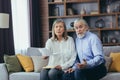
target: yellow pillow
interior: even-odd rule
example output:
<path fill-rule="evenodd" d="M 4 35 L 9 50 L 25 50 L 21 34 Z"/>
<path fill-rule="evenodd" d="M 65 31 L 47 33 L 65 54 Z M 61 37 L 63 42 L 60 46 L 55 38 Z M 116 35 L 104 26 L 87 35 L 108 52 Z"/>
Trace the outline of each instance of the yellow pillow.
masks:
<path fill-rule="evenodd" d="M 19 54 L 17 54 L 17 57 L 21 64 L 23 68 L 26 72 L 30 72 L 34 70 L 34 67 L 31 57 Z"/>
<path fill-rule="evenodd" d="M 120 52 L 114 53 L 112 52 L 110 55 L 110 57 L 112 58 L 112 62 L 109 70 L 110 71 L 116 72 L 114 71 L 120 72 Z"/>

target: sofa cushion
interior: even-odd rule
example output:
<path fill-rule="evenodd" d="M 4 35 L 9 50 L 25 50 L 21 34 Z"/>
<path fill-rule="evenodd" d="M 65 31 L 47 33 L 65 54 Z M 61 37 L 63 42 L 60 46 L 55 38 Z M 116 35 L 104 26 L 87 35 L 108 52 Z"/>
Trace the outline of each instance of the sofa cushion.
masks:
<path fill-rule="evenodd" d="M 105 61 L 106 61 L 105 65 L 107 70 L 108 71 L 112 61 L 112 58 L 107 56 L 105 56 Z"/>
<path fill-rule="evenodd" d="M 120 72 L 111 72 L 107 73 L 107 75 L 101 79 L 99 80 L 119 80 L 120 78 Z"/>
<path fill-rule="evenodd" d="M 43 59 L 42 56 L 31 56 L 31 57 L 33 61 L 34 67 L 34 71 L 36 72 L 40 72 L 44 66 L 46 66 L 48 63 L 48 59 Z"/>
<path fill-rule="evenodd" d="M 0 63 L 0 80 L 8 80 L 8 76 L 9 76 L 5 63 Z"/>
<path fill-rule="evenodd" d="M 40 48 L 33 47 L 29 47 L 27 50 L 27 55 L 30 56 L 41 56 L 42 55 L 39 49 Z"/>
<path fill-rule="evenodd" d="M 27 50 L 27 55 L 30 56 L 43 56 L 41 55 L 45 56 L 49 56 L 51 53 L 48 49 L 44 48 L 31 47 L 30 46 Z"/>
<path fill-rule="evenodd" d="M 120 52 L 120 46 L 104 46 L 103 49 L 105 55 L 108 56 L 109 56 L 111 52 Z"/>
<path fill-rule="evenodd" d="M 40 80 L 40 73 L 32 72 L 16 72 L 18 73 L 13 73 L 9 75 L 9 80 Z"/>
<path fill-rule="evenodd" d="M 40 53 L 41 51 L 42 56 L 50 56 L 51 53 L 52 55 L 51 51 L 45 48 L 39 48 Z"/>
<path fill-rule="evenodd" d="M 110 56 L 112 59 L 112 61 L 109 71 L 116 71 L 120 72 L 120 52 L 116 53 L 113 53 L 113 51 L 110 55 Z"/>
<path fill-rule="evenodd" d="M 26 56 L 21 54 L 17 54 L 18 59 L 20 62 L 23 68 L 26 72 L 29 72 L 34 70 L 34 67 L 33 62 L 30 56 Z"/>
<path fill-rule="evenodd" d="M 8 56 L 10 55 L 4 55 L 4 60 L 7 67 L 8 72 L 18 72 L 22 71 L 22 67 L 16 55 Z"/>

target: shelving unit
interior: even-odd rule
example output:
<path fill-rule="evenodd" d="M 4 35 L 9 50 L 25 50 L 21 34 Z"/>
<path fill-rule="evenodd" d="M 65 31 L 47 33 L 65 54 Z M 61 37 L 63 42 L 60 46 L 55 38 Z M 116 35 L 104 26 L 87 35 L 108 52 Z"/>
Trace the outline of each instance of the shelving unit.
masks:
<path fill-rule="evenodd" d="M 72 36 L 72 34 L 76 31 L 74 31 L 73 27 L 70 26 L 71 22 L 78 18 L 83 18 L 88 22 L 90 30 L 91 31 L 98 35 L 102 42 L 104 46 L 115 45 L 120 45 L 120 38 L 118 37 L 120 34 L 120 0 L 64 0 L 60 2 L 54 2 L 54 0 L 48 0 L 48 12 L 49 12 L 48 16 L 49 32 L 49 36 L 51 36 L 51 33 L 52 25 L 55 19 L 63 19 L 65 22 L 67 27 L 68 33 L 68 34 Z M 101 17 L 105 25 L 101 27 L 100 28 L 96 27 L 96 23 Z M 107 8 L 109 5 L 109 13 L 107 9 Z M 81 11 L 85 10 L 84 11 L 84 12 Z M 99 25 L 101 25 L 100 23 Z"/>

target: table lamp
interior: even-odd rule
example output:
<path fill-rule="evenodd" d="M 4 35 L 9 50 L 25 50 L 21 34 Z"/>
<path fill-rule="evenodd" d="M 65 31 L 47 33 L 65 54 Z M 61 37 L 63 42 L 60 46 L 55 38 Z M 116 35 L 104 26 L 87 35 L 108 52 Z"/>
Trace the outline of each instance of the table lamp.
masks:
<path fill-rule="evenodd" d="M 0 13 L 0 28 L 7 29 L 5 28 L 9 28 L 9 14 L 5 13 Z"/>

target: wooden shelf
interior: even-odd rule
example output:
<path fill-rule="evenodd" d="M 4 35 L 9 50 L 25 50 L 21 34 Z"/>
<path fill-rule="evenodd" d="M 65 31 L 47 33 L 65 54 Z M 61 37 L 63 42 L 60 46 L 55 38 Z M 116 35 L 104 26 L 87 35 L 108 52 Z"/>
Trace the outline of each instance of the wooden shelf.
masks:
<path fill-rule="evenodd" d="M 88 3 L 93 2 L 97 2 L 97 0 L 66 0 L 66 3 Z"/>
<path fill-rule="evenodd" d="M 49 16 L 49 18 L 71 18 L 78 17 L 82 17 L 79 15 L 69 15 L 67 16 Z"/>
<path fill-rule="evenodd" d="M 116 30 L 120 30 L 120 29 L 116 28 L 101 28 L 99 29 L 103 31 L 106 30 L 104 31 L 109 30 L 114 30 L 112 31 Z"/>
<path fill-rule="evenodd" d="M 88 17 L 101 16 L 114 16 L 118 14 L 119 13 L 108 13 L 110 14 L 106 13 L 100 13 L 102 14 L 98 13 L 100 14 L 88 14 L 80 15 L 84 17 Z"/>
<path fill-rule="evenodd" d="M 65 16 L 49 16 L 49 18 L 72 18 L 73 17 L 115 16 L 115 15 L 118 15 L 118 13 L 111 13 L 111 14 L 104 13 L 104 14 L 84 14 L 84 15 L 81 15 L 79 14 L 79 15 L 65 15 Z M 120 14 L 120 13 L 119 14 Z"/>
<path fill-rule="evenodd" d="M 48 2 L 48 5 L 52 4 L 56 5 L 54 4 L 64 4 L 64 2 Z"/>
<path fill-rule="evenodd" d="M 75 30 L 73 29 L 69 30 L 66 31 L 68 32 L 75 32 Z"/>
<path fill-rule="evenodd" d="M 118 46 L 119 45 L 120 47 L 120 43 L 103 43 L 103 46 Z"/>
<path fill-rule="evenodd" d="M 67 30 L 67 32 L 75 32 L 75 30 Z M 52 31 L 49 31 L 49 33 L 52 33 Z"/>
<path fill-rule="evenodd" d="M 101 0 L 65 0 L 62 2 L 48 2 L 48 7 L 50 7 L 48 11 L 49 11 L 48 19 L 49 29 L 50 30 L 49 33 L 50 34 L 52 33 L 51 28 L 53 23 L 55 19 L 63 19 L 65 22 L 68 28 L 69 26 L 70 28 L 70 23 L 74 21 L 75 19 L 80 18 L 84 18 L 88 23 L 90 27 L 90 31 L 94 32 L 96 34 L 100 37 L 101 41 L 103 42 L 103 38 L 107 36 L 110 36 L 110 38 L 115 37 L 117 38 L 118 42 L 119 43 L 103 43 L 104 47 L 105 46 L 116 45 L 120 45 L 120 38 L 118 38 L 118 33 L 120 36 L 120 12 L 112 12 L 112 9 L 110 13 L 107 13 L 105 9 L 106 8 L 107 10 L 106 4 L 104 0 L 101 3 Z M 104 18 L 104 20 L 105 24 L 103 28 L 96 28 L 95 25 L 96 20 L 100 18 Z M 52 8 L 54 8 L 55 7 L 59 7 L 59 13 L 61 13 L 63 14 L 59 16 L 49 16 L 50 15 L 51 15 L 50 12 L 52 12 Z M 84 7 L 86 8 L 86 14 L 81 15 L 80 12 L 83 6 Z M 71 15 L 69 14 L 68 16 L 69 11 L 68 13 L 68 8 L 71 8 L 73 12 L 73 14 Z M 72 30 L 67 30 L 68 33 L 71 34 L 76 31 Z M 92 10 L 94 12 L 95 10 L 95 13 L 93 14 L 91 14 Z M 110 24 L 112 23 L 112 28 Z M 95 7 L 92 6 L 94 5 Z"/>

